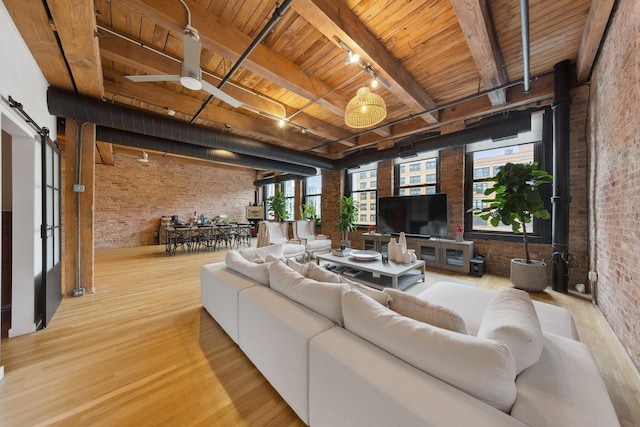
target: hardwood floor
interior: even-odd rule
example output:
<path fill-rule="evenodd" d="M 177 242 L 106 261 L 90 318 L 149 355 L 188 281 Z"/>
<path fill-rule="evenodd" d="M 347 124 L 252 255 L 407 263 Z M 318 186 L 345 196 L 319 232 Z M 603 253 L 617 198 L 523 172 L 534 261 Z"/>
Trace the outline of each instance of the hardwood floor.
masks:
<path fill-rule="evenodd" d="M 77 298 L 65 298 L 48 328 L 33 334 L 1 341 L 0 356 L 5 369 L 5 378 L 0 384 L 0 426 L 70 425 L 144 425 L 299 426 L 304 425 L 237 347 L 199 304 L 199 271 L 202 264 L 223 260 L 225 252 L 190 254 L 179 253 L 174 257 L 167 257 L 162 246 L 96 251 L 95 279 L 96 293 Z M 574 314 L 582 341 L 592 348 L 623 426 L 640 426 L 640 378 L 597 308 L 584 299 L 548 291 L 534 298 L 566 307 Z M 485 274 L 482 278 L 463 276 L 482 287 L 496 289 L 509 286 L 508 279 Z"/>

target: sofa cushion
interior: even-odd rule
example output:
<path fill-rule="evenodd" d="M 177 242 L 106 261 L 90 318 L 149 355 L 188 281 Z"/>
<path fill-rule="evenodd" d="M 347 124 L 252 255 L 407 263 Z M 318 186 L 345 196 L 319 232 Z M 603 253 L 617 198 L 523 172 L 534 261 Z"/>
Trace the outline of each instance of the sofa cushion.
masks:
<path fill-rule="evenodd" d="M 427 301 L 394 288 L 385 288 L 383 293 L 387 293 L 391 298 L 389 307 L 396 312 L 404 316 L 455 332 L 466 334 L 468 333 L 463 319 L 451 309 L 433 304 Z"/>
<path fill-rule="evenodd" d="M 342 325 L 343 321 L 341 303 L 341 296 L 343 285 L 335 283 L 321 282 L 305 277 L 300 274 L 281 262 L 272 263 L 269 269 L 269 279 L 271 288 L 285 296 L 328 318 L 338 325 Z"/>
<path fill-rule="evenodd" d="M 303 273 L 302 274 L 314 280 L 325 282 L 346 284 L 352 289 L 358 290 L 381 304 L 388 306 L 389 304 L 390 297 L 383 292 L 350 280 L 334 272 L 328 270 L 314 263 L 309 263 L 308 266 L 307 274 Z"/>
<path fill-rule="evenodd" d="M 516 373 L 518 374 L 538 361 L 542 352 L 543 344 L 542 330 L 534 306 L 528 293 L 522 290 L 514 289 L 503 289 L 494 296 L 487 306 L 477 336 L 501 341 L 508 346 L 516 364 Z"/>
<path fill-rule="evenodd" d="M 597 365 L 589 349 L 582 343 L 550 333 L 543 332 L 543 350 L 538 362 L 521 373 L 516 380 L 518 396 L 510 415 L 531 426 L 541 427 L 574 426 L 589 427 L 620 426 L 614 407 L 608 396 L 607 388 Z"/>
<path fill-rule="evenodd" d="M 302 263 L 301 263 L 292 258 L 287 258 L 286 260 L 286 264 L 295 271 L 301 274 L 306 277 L 308 277 L 309 267 L 312 264 Z"/>
<path fill-rule="evenodd" d="M 225 257 L 225 263 L 227 267 L 234 271 L 250 278 L 263 285 L 269 286 L 269 265 L 272 263 L 258 263 L 250 261 L 241 255 L 238 251 L 232 250 L 233 251 L 228 251 Z"/>
<path fill-rule="evenodd" d="M 257 263 L 261 263 L 265 262 L 267 256 L 270 255 L 279 259 L 283 257 L 283 244 L 275 244 L 257 248 L 246 248 L 236 251 L 247 260 Z"/>
<path fill-rule="evenodd" d="M 515 364 L 507 346 L 501 342 L 448 331 L 401 315 L 379 304 L 357 291 L 349 290 L 342 294 L 342 304 L 345 328 L 418 368 L 507 413 L 516 399 L 515 374 Z"/>

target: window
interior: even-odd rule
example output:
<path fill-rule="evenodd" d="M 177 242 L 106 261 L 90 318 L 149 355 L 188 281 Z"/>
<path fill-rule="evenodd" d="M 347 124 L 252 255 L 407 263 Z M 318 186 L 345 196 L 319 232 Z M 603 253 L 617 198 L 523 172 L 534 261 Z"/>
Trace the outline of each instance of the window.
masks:
<path fill-rule="evenodd" d="M 485 199 L 491 199 L 492 195 L 486 196 L 485 192 L 492 184 L 488 179 L 498 173 L 501 166 L 507 163 L 521 163 L 538 162 L 541 168 L 545 170 L 545 164 L 550 164 L 551 160 L 545 158 L 544 140 L 551 141 L 551 135 L 543 136 L 543 120 L 551 120 L 549 112 L 547 119 L 543 118 L 547 113 L 540 112 L 532 114 L 532 126 L 531 131 L 520 133 L 517 137 L 500 141 L 480 141 L 467 145 L 467 170 L 465 187 L 467 191 L 465 197 L 465 209 L 486 207 Z M 469 232 L 492 233 L 496 235 L 509 236 L 513 235 L 511 227 L 503 224 L 494 228 L 489 221 L 485 220 L 476 215 L 470 213 L 466 216 L 465 230 Z M 533 241 L 543 242 L 550 238 L 551 226 L 550 221 L 545 221 L 534 219 L 533 226 L 527 224 L 527 232 Z M 550 185 L 543 189 L 543 199 L 548 204 L 547 209 L 551 212 L 550 199 L 552 189 Z M 546 126 L 549 130 L 552 126 Z M 517 235 L 520 240 L 521 235 Z"/>
<path fill-rule="evenodd" d="M 438 158 L 439 152 L 425 152 L 409 159 L 398 158 L 394 160 L 395 166 L 395 177 L 394 181 L 395 183 L 394 194 L 402 196 L 407 195 L 417 195 L 432 194 L 437 192 L 439 185 Z M 427 170 L 425 175 L 415 174 L 423 170 Z"/>
<path fill-rule="evenodd" d="M 473 184 L 473 191 L 474 195 L 484 195 L 484 194 L 488 187 L 488 183 L 484 182 L 485 183 L 477 183 L 477 182 Z"/>
<path fill-rule="evenodd" d="M 263 200 L 265 204 L 264 205 L 265 207 L 269 206 L 267 202 L 269 198 L 275 195 L 275 184 L 271 183 L 273 184 L 268 184 L 263 187 Z M 267 208 L 266 210 L 266 214 L 265 219 L 268 220 L 273 220 L 274 218 L 273 214 L 269 212 Z"/>
<path fill-rule="evenodd" d="M 293 220 L 295 217 L 295 180 L 289 180 L 281 183 L 281 188 L 285 196 L 286 200 L 286 210 L 288 214 L 287 218 L 282 219 L 289 220 Z"/>
<path fill-rule="evenodd" d="M 474 179 L 477 178 L 487 178 L 491 175 L 489 174 L 490 168 L 488 167 L 481 167 L 479 168 L 474 168 Z"/>
<path fill-rule="evenodd" d="M 377 188 L 377 163 L 371 163 L 373 164 L 363 165 L 358 168 L 351 169 L 347 171 L 347 187 L 345 194 L 350 195 L 355 200 L 360 201 L 359 208 L 358 225 L 361 226 L 375 225 L 375 221 L 376 207 L 375 202 L 377 198 L 377 191 L 374 190 Z M 374 203 L 362 203 L 368 200 Z"/>
<path fill-rule="evenodd" d="M 317 219 L 321 219 L 321 210 L 322 188 L 322 175 L 318 175 L 314 176 L 305 178 L 304 195 L 304 204 L 314 206 L 316 214 Z"/>

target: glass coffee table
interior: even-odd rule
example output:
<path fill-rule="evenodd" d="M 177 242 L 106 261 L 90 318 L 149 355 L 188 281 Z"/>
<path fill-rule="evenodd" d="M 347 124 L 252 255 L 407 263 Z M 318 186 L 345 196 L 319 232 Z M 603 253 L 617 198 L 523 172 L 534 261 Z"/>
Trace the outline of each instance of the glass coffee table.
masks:
<path fill-rule="evenodd" d="M 419 281 L 423 281 L 425 277 L 425 264 L 423 260 L 418 260 L 408 264 L 403 264 L 390 261 L 383 264 L 381 256 L 369 258 L 361 259 L 348 254 L 345 256 L 338 256 L 331 254 L 322 254 L 316 256 L 316 262 L 325 261 L 338 267 L 331 270 L 339 273 L 350 279 L 380 290 L 388 287 L 403 290 Z"/>

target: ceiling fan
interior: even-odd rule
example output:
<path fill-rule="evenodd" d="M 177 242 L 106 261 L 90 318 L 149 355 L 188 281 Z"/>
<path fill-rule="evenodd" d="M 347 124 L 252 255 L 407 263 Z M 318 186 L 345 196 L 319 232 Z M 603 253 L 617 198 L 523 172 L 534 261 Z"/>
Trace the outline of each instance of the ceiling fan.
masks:
<path fill-rule="evenodd" d="M 224 92 L 206 81 L 202 79 L 202 71 L 200 66 L 201 44 L 199 41 L 199 35 L 197 30 L 188 24 L 183 31 L 184 59 L 181 66 L 181 71 L 180 75 L 138 75 L 126 76 L 127 79 L 136 82 L 179 81 L 185 88 L 193 90 L 199 90 L 203 89 L 215 97 L 236 108 L 242 103 Z"/>

